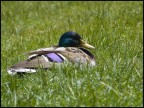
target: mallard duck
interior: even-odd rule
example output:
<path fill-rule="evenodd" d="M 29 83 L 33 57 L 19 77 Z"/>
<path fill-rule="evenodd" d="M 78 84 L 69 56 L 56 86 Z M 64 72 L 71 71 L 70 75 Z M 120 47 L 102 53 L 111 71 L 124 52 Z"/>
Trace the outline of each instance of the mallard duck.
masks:
<path fill-rule="evenodd" d="M 8 69 L 8 73 L 11 74 L 15 74 L 20 72 L 20 73 L 24 72 L 25 73 L 31 73 L 36 72 L 39 67 L 44 69 L 48 69 L 52 67 L 53 64 L 65 63 L 65 61 L 70 62 L 76 64 L 78 63 L 83 65 L 86 64 L 91 65 L 89 66 L 94 66 L 96 65 L 96 61 L 95 58 L 92 53 L 87 50 L 86 48 L 94 49 L 95 47 L 88 44 L 82 40 L 81 36 L 77 33 L 72 31 L 67 31 L 69 32 L 65 32 L 60 38 L 59 43 L 57 46 L 47 48 L 43 48 L 26 53 L 27 54 L 29 55 L 28 59 L 24 61 L 20 62 L 16 64 L 15 64 L 9 68 Z"/>

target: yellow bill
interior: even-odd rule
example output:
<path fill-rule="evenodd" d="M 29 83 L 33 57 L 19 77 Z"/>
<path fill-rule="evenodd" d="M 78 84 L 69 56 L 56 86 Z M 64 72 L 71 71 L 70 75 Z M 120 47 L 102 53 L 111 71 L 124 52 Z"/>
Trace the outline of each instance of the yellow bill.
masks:
<path fill-rule="evenodd" d="M 81 41 L 80 46 L 83 47 L 93 49 L 95 49 L 95 47 L 87 43 L 82 40 Z"/>

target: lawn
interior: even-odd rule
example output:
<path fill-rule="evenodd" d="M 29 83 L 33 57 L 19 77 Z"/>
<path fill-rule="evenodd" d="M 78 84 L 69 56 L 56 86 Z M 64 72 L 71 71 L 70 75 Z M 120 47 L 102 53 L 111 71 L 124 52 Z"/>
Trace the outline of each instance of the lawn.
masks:
<path fill-rule="evenodd" d="M 113 107 L 123 106 L 128 107 L 143 107 L 143 2 L 141 1 L 118 2 L 110 1 L 105 2 L 103 1 L 71 1 L 73 2 L 67 1 L 43 1 L 39 2 L 33 1 L 2 1 L 1 4 L 1 107 L 25 107 L 48 106 L 52 107 L 59 106 L 63 107 L 70 106 L 80 106 Z M 80 34 L 87 42 L 96 47 L 96 50 L 89 50 L 95 55 L 97 62 L 97 66 L 93 68 L 86 67 L 81 70 L 81 68 L 70 65 L 64 65 L 61 67 L 54 67 L 50 70 L 45 71 L 41 70 L 34 74 L 27 74 L 21 77 L 16 75 L 11 77 L 7 72 L 7 68 L 12 65 L 27 58 L 24 53 L 29 51 L 52 46 L 57 45 L 60 37 L 63 33 L 71 30 Z"/>

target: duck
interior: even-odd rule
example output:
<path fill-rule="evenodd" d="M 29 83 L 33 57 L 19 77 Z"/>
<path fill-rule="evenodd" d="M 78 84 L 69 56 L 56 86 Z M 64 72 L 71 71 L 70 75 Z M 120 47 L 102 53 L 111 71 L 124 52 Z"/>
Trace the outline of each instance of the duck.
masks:
<path fill-rule="evenodd" d="M 58 45 L 46 48 L 42 48 L 25 53 L 28 57 L 27 59 L 11 66 L 7 69 L 7 72 L 12 75 L 14 75 L 17 73 L 33 73 L 38 72 L 38 70 L 39 68 L 44 69 L 49 69 L 53 67 L 53 64 L 63 64 L 68 62 L 74 64 L 88 65 L 93 67 L 96 66 L 96 60 L 94 56 L 88 49 L 95 49 L 95 47 L 89 44 L 83 40 L 81 36 L 77 33 L 73 31 L 67 31 L 60 37 Z"/>

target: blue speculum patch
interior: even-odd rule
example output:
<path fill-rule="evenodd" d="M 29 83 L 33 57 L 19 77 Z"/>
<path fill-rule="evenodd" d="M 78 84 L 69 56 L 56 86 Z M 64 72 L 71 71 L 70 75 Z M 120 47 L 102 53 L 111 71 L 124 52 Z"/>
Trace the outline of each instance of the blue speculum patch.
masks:
<path fill-rule="evenodd" d="M 62 57 L 61 58 L 58 54 L 54 53 L 48 53 L 50 54 L 45 54 L 46 57 L 52 62 L 63 62 L 64 61 Z"/>

